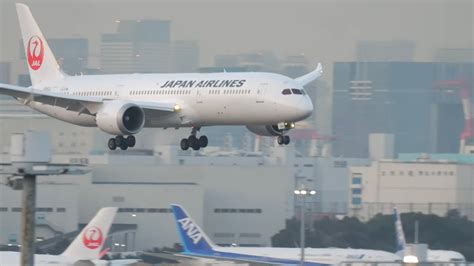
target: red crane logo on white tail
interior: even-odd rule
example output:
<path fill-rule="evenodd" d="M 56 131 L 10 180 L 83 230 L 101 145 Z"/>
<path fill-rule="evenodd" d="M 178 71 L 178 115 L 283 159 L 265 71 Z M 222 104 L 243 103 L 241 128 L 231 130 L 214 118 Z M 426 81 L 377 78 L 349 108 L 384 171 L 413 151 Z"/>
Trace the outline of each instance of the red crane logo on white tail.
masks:
<path fill-rule="evenodd" d="M 90 249 L 95 249 L 99 248 L 102 244 L 104 239 L 103 240 L 103 235 L 101 230 L 97 227 L 93 226 L 86 229 L 83 234 L 82 237 L 83 242 L 84 246 Z"/>
<path fill-rule="evenodd" d="M 39 37 L 35 35 L 29 39 L 27 49 L 27 56 L 28 64 L 32 70 L 38 70 L 41 66 L 43 62 L 44 54 L 44 48 L 43 43 L 40 37 Z"/>

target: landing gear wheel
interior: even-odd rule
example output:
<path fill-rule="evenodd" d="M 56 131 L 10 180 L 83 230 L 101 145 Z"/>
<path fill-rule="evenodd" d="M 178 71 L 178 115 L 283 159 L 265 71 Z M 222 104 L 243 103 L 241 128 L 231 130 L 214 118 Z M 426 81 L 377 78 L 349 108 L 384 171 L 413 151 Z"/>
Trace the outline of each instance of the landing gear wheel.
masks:
<path fill-rule="evenodd" d="M 129 146 L 128 145 L 126 141 L 123 141 L 120 146 L 119 146 L 121 150 L 127 150 Z"/>
<path fill-rule="evenodd" d="M 197 151 L 198 150 L 200 149 L 199 142 L 197 141 L 195 142 L 194 142 L 192 146 L 191 146 L 193 150 Z"/>
<path fill-rule="evenodd" d="M 195 137 L 197 136 L 191 135 L 188 139 L 189 145 L 192 149 L 197 151 L 198 149 L 199 151 L 200 147 L 199 140 Z"/>
<path fill-rule="evenodd" d="M 284 143 L 284 136 L 280 135 L 277 137 L 277 142 L 279 145 L 283 145 Z"/>
<path fill-rule="evenodd" d="M 116 141 L 114 138 L 110 138 L 108 141 L 108 148 L 111 150 L 115 150 L 117 148 Z"/>
<path fill-rule="evenodd" d="M 200 137 L 199 140 L 199 146 L 203 148 L 207 147 L 208 143 L 208 139 L 207 136 L 204 135 Z"/>
<path fill-rule="evenodd" d="M 190 147 L 194 150 L 196 151 L 207 146 L 208 144 L 208 138 L 205 136 L 204 135 L 199 138 L 196 137 L 197 132 L 200 130 L 200 127 L 193 127 L 190 135 L 187 140 L 188 144 L 188 148 Z M 182 146 L 181 144 L 182 148 L 184 144 L 182 139 Z"/>
<path fill-rule="evenodd" d="M 290 142 L 290 137 L 286 135 L 285 135 L 283 140 L 285 141 L 283 141 L 285 145 L 288 145 Z"/>
<path fill-rule="evenodd" d="M 122 136 L 116 136 L 115 139 L 116 146 L 119 147 L 123 144 L 121 143 L 124 143 L 124 137 Z"/>
<path fill-rule="evenodd" d="M 189 140 L 185 138 L 181 140 L 180 145 L 181 149 L 184 151 L 188 150 L 190 146 L 189 141 Z"/>
<path fill-rule="evenodd" d="M 126 138 L 126 142 L 128 147 L 134 147 L 136 143 L 136 140 L 134 136 L 132 135 L 131 135 Z"/>

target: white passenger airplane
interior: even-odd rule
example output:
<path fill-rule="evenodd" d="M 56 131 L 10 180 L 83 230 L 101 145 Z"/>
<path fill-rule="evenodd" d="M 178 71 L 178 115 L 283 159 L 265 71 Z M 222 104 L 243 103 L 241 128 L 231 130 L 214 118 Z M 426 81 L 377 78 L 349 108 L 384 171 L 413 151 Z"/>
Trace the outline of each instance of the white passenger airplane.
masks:
<path fill-rule="evenodd" d="M 427 249 L 427 262 L 466 262 L 465 257 L 460 253 L 455 251 L 447 250 L 435 250 Z M 397 254 L 403 258 L 406 254 L 405 255 L 406 249 L 406 242 L 401 219 L 399 214 L 396 208 L 394 208 L 395 227 L 397 239 Z"/>
<path fill-rule="evenodd" d="M 295 127 L 294 123 L 310 116 L 313 110 L 312 102 L 302 87 L 322 75 L 321 63 L 312 72 L 295 79 L 272 73 L 148 74 L 98 75 L 84 76 L 68 76 L 62 72 L 51 50 L 27 6 L 23 4 L 16 4 L 32 85 L 28 88 L 5 84 L 0 84 L 0 93 L 12 96 L 22 103 L 40 112 L 60 120 L 80 126 L 97 127 L 107 133 L 118 136 L 109 139 L 108 146 L 112 151 L 118 147 L 124 150 L 135 145 L 135 134 L 139 133 L 143 127 L 169 128 L 192 127 L 191 135 L 181 140 L 180 146 L 184 150 L 190 148 L 197 150 L 207 146 L 208 140 L 206 136 L 196 137 L 197 132 L 204 126 L 223 125 L 245 125 L 253 133 L 266 136 L 277 136 L 278 144 L 287 144 L 291 141 L 286 132 Z"/>
<path fill-rule="evenodd" d="M 288 248 L 256 247 L 252 248 L 248 247 L 220 247 L 215 245 L 198 225 L 193 220 L 181 206 L 177 205 L 170 205 L 174 214 L 179 234 L 184 248 L 184 252 L 175 256 L 183 260 L 201 258 L 238 262 L 257 263 L 281 265 L 296 265 L 300 263 L 300 248 Z M 401 262 L 400 257 L 395 254 L 384 251 L 359 249 L 327 248 L 305 248 L 305 261 L 304 265 L 319 265 L 336 264 L 344 262 Z"/>
<path fill-rule="evenodd" d="M 61 255 L 50 255 L 38 254 L 34 255 L 34 264 L 39 266 L 48 265 L 76 265 L 76 263 L 82 262 L 86 263 L 89 262 L 95 265 L 125 265 L 137 262 L 140 260 L 111 260 L 113 261 L 99 260 L 104 254 L 102 249 L 115 216 L 118 208 L 113 207 L 101 208 L 93 219 L 83 228 L 81 232 Z M 11 266 L 16 265 L 20 265 L 20 253 L 18 252 L 0 251 L 0 265 L 7 265 Z"/>

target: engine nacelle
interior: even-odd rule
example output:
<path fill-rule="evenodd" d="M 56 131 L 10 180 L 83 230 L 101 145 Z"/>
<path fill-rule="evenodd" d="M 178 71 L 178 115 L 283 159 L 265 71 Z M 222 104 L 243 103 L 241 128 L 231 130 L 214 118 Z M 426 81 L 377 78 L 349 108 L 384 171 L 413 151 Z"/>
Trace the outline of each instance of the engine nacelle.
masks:
<path fill-rule="evenodd" d="M 294 128 L 294 123 L 281 123 L 277 125 L 250 125 L 246 126 L 248 130 L 255 134 L 263 136 L 278 136 L 293 128 Z"/>
<path fill-rule="evenodd" d="M 113 135 L 130 135 L 138 133 L 143 127 L 145 123 L 145 114 L 142 108 L 134 104 L 121 101 L 111 101 L 109 102 L 104 102 L 102 107 L 99 110 L 96 115 L 96 123 L 99 128 L 103 131 Z"/>

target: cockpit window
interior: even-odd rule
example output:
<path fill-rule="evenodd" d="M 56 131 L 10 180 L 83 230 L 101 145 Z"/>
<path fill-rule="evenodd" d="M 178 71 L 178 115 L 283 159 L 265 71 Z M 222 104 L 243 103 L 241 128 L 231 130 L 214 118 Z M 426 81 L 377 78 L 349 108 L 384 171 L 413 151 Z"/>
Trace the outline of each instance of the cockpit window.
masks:
<path fill-rule="evenodd" d="M 282 92 L 283 95 L 290 95 L 291 94 L 291 90 L 289 89 L 284 89 Z"/>
<path fill-rule="evenodd" d="M 301 90 L 293 88 L 291 90 L 293 94 L 303 95 L 301 94 L 303 94 Z"/>

